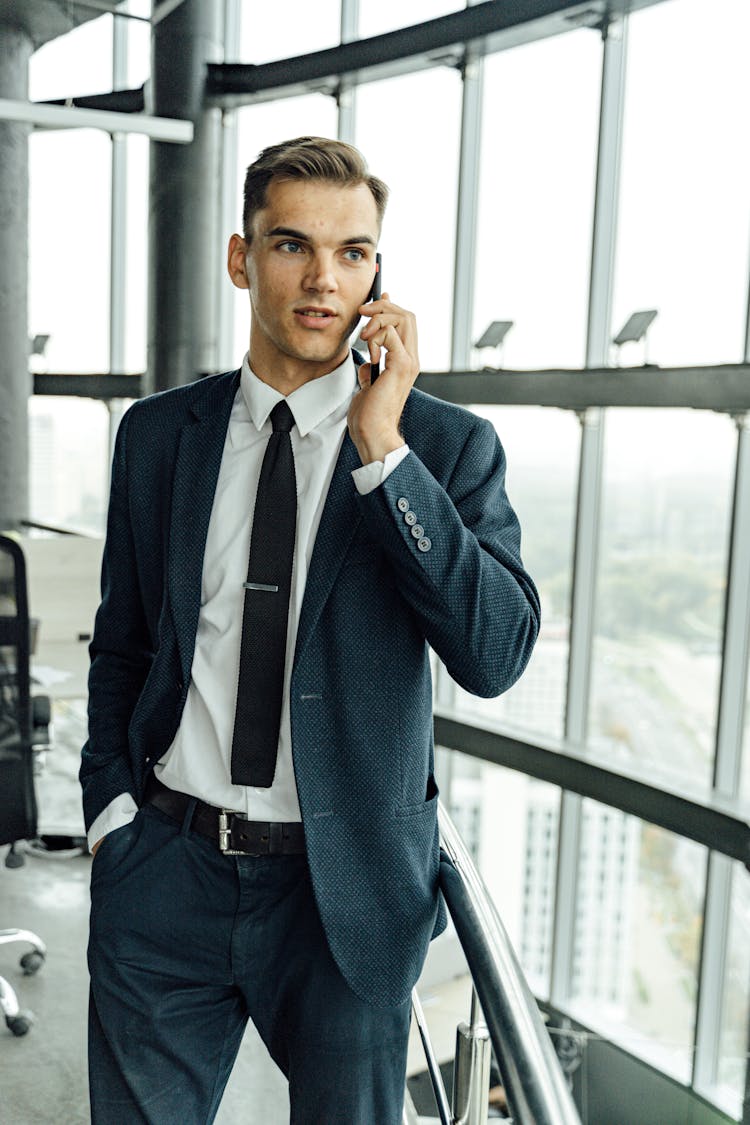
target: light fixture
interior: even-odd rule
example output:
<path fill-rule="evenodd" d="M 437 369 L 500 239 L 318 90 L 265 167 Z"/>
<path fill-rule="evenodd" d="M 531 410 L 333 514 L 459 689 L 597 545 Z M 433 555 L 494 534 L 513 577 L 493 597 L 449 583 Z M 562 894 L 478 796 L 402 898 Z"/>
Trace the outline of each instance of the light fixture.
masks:
<path fill-rule="evenodd" d="M 498 347 L 502 345 L 508 332 L 514 326 L 514 321 L 492 321 L 480 338 L 474 345 L 477 349 L 492 348 Z"/>
<path fill-rule="evenodd" d="M 504 320 L 502 321 L 492 321 L 485 330 L 478 340 L 475 342 L 474 347 L 479 350 L 492 349 L 498 349 L 498 367 L 502 367 L 502 350 L 506 336 L 510 330 L 514 325 L 514 321 L 510 320 Z"/>
<path fill-rule="evenodd" d="M 618 349 L 618 367 L 619 365 L 619 349 L 626 343 L 636 343 L 644 339 L 644 366 L 647 366 L 647 332 L 658 314 L 658 309 L 635 311 L 628 319 L 612 341 Z"/>
<path fill-rule="evenodd" d="M 30 343 L 31 355 L 38 356 L 44 356 L 50 338 L 50 334 L 36 334 L 31 338 Z"/>

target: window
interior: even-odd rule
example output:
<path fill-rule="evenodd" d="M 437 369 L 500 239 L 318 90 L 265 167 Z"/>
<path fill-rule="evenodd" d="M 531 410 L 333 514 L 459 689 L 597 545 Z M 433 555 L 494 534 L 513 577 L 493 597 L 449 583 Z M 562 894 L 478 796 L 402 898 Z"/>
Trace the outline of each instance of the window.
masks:
<path fill-rule="evenodd" d="M 729 939 L 724 971 L 724 985 L 721 1005 L 716 1096 L 723 1108 L 737 1118 L 741 1118 L 747 1060 L 747 1051 L 749 994 L 748 951 L 750 944 L 750 876 L 739 863 L 734 863 L 732 873 L 732 888 L 729 921 Z"/>
<path fill-rule="evenodd" d="M 708 9 L 703 0 L 671 0 L 632 14 L 630 21 L 619 224 L 614 301 L 614 331 L 618 331 L 632 311 L 653 308 L 660 312 L 649 333 L 648 360 L 664 365 L 740 362 L 746 311 L 748 252 L 750 240 L 750 151 L 736 140 L 750 130 L 750 110 L 746 96 L 746 45 L 750 35 L 750 8 L 744 0 L 715 0 Z M 642 348 L 635 362 L 643 362 Z"/>
<path fill-rule="evenodd" d="M 287 4 L 242 4 L 241 39 L 239 57 L 243 62 L 262 63 L 277 59 L 306 54 L 338 45 L 340 37 L 340 0 L 316 0 L 314 9 L 302 8 L 293 13 Z M 299 135 L 310 131 L 303 128 L 289 136 Z"/>
<path fill-rule="evenodd" d="M 365 155 L 371 171 L 388 183 L 391 194 L 385 217 L 380 248 L 383 254 L 383 286 L 395 303 L 416 313 L 419 330 L 419 351 L 422 370 L 444 370 L 450 366 L 454 248 L 456 215 L 461 101 L 461 79 L 454 70 L 438 69 L 362 86 L 357 95 L 356 142 Z M 383 121 L 401 121 L 406 107 L 429 106 L 429 112 L 420 115 L 417 129 L 383 129 Z"/>
<path fill-rule="evenodd" d="M 711 785 L 719 681 L 723 604 L 736 436 L 730 418 L 687 410 L 612 410 L 607 421 L 600 549 L 595 609 L 595 634 L 590 712 L 590 741 L 616 766 L 618 761 L 661 779 L 692 788 Z"/>
<path fill-rule="evenodd" d="M 67 130 L 59 132 L 34 132 L 29 139 L 30 183 L 29 210 L 29 333 L 50 335 L 45 355 L 48 370 L 99 373 L 109 371 L 109 294 L 111 177 L 111 142 L 108 135 L 92 130 Z"/>
<path fill-rule="evenodd" d="M 392 31 L 402 27 L 414 25 L 463 9 L 465 0 L 411 0 L 407 5 L 400 0 L 359 0 L 359 31 L 360 39 Z"/>
<path fill-rule="evenodd" d="M 113 55 L 112 38 L 113 16 L 105 15 L 84 23 L 65 34 L 44 44 L 32 55 L 29 65 L 29 95 L 31 101 L 38 101 L 104 93 L 112 89 L 112 67 Z"/>
<path fill-rule="evenodd" d="M 698 845 L 635 818 L 611 811 L 610 827 L 617 830 L 605 841 L 601 834 L 603 806 L 591 800 L 584 800 L 581 852 L 589 857 L 588 871 L 580 868 L 575 946 L 579 960 L 573 977 L 571 1012 L 578 1018 L 683 1081 L 690 1080 L 699 950 L 701 937 L 706 851 Z M 621 851 L 626 855 L 625 867 L 619 871 L 613 862 Z"/>
<path fill-rule="evenodd" d="M 456 705 L 475 717 L 484 715 L 521 728 L 561 738 L 563 734 L 570 623 L 570 592 L 580 429 L 575 413 L 535 407 L 476 407 L 475 412 L 490 419 L 497 429 L 507 457 L 507 492 L 520 521 L 522 532 L 521 548 L 523 561 L 539 589 L 542 606 L 542 629 L 530 662 L 518 683 L 497 700 L 480 700 L 456 688 Z"/>
<path fill-rule="evenodd" d="M 531 986 L 540 995 L 548 995 L 554 901 L 554 886 L 557 855 L 548 838 L 548 829 L 551 824 L 556 832 L 559 813 L 559 789 L 491 763 L 475 761 L 458 752 L 451 754 L 452 769 L 449 791 L 444 797 L 451 817 L 456 812 L 456 826 L 462 832 L 467 823 L 467 810 L 473 810 L 469 841 L 473 844 L 472 854 L 523 965 Z M 479 770 L 465 770 L 464 764 L 479 766 Z"/>
<path fill-rule="evenodd" d="M 474 312 L 474 342 L 493 319 L 515 321 L 504 346 L 504 367 L 584 366 L 601 67 L 601 39 L 588 29 L 498 53 L 486 59 L 482 135 Z M 476 365 L 497 361 L 484 351 Z"/>
<path fill-rule="evenodd" d="M 109 417 L 107 407 L 103 402 L 85 399 L 48 396 L 32 396 L 29 402 L 30 449 L 30 514 L 33 521 L 90 535 L 104 534 L 109 478 Z"/>

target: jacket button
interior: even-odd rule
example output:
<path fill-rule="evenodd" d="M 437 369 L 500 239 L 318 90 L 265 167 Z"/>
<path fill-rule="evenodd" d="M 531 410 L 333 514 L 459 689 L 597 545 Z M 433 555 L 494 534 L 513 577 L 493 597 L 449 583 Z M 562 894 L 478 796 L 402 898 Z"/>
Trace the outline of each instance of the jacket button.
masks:
<path fill-rule="evenodd" d="M 407 498 L 403 497 L 398 499 L 397 504 L 398 509 L 402 512 L 408 511 L 409 507 L 409 502 Z"/>
<path fill-rule="evenodd" d="M 409 510 L 404 514 L 404 519 L 407 525 L 411 527 L 417 523 L 417 516 L 413 511 Z"/>
<path fill-rule="evenodd" d="M 418 540 L 424 537 L 424 529 L 421 525 L 417 524 L 411 527 L 411 534 L 414 538 Z"/>
<path fill-rule="evenodd" d="M 417 544 L 418 548 L 421 552 L 428 552 L 431 548 L 432 544 L 430 539 L 428 537 L 424 537 L 419 540 Z"/>

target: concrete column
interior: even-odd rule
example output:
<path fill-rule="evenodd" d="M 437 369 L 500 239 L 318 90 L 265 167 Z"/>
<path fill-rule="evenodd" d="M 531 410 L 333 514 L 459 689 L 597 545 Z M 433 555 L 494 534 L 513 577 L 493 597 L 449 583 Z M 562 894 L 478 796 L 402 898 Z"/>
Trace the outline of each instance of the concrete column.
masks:
<path fill-rule="evenodd" d="M 187 0 L 157 24 L 153 31 L 152 104 L 148 107 L 155 115 L 193 120 L 196 135 L 191 145 L 151 142 L 149 225 L 149 290 L 147 390 L 152 391 L 191 382 L 202 373 L 218 369 L 219 313 L 218 287 L 223 277 L 226 248 L 220 227 L 221 203 L 221 110 L 204 108 L 206 64 L 223 59 L 223 3 L 219 0 Z"/>
<path fill-rule="evenodd" d="M 21 519 L 28 517 L 29 489 L 28 456 L 28 399 L 31 392 L 31 378 L 29 373 L 28 314 L 27 290 L 28 280 L 28 125 L 0 120 L 0 531 L 17 527 Z M 0 23 L 0 98 L 22 100 L 28 98 L 28 64 L 33 48 L 31 39 L 21 30 Z"/>

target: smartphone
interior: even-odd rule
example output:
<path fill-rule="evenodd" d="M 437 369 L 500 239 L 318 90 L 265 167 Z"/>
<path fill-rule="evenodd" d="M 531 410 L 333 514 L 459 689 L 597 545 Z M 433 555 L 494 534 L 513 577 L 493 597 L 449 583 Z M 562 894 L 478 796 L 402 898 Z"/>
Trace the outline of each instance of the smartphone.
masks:
<path fill-rule="evenodd" d="M 368 297 L 368 301 L 375 301 L 380 299 L 382 291 L 382 257 L 379 251 L 376 255 L 376 271 L 371 290 Z M 376 365 L 371 365 L 371 382 L 374 382 L 380 373 L 380 362 Z M 382 359 L 382 348 L 381 350 L 381 361 Z"/>

